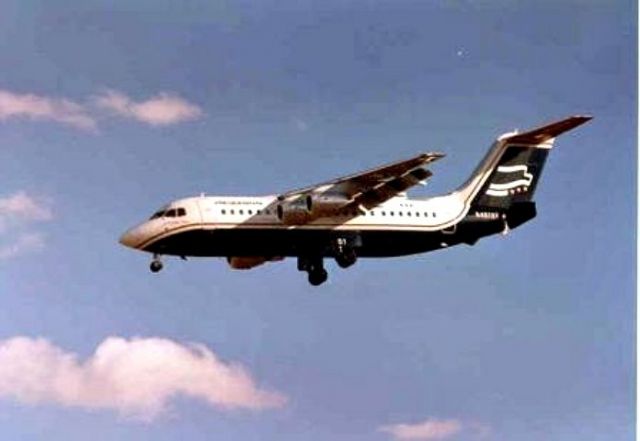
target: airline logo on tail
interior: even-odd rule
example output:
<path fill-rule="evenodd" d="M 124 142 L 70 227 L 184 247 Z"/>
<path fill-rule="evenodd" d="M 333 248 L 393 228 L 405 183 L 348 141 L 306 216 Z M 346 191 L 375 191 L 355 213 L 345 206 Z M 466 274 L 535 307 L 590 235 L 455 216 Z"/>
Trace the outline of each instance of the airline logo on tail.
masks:
<path fill-rule="evenodd" d="M 528 165 L 515 165 L 511 166 L 499 166 L 496 170 L 496 177 L 499 181 L 509 177 L 503 176 L 510 174 L 513 179 L 506 182 L 502 182 L 498 183 L 492 182 L 489 186 L 485 194 L 490 196 L 499 197 L 505 197 L 517 193 L 526 192 L 533 181 L 533 175 L 528 172 Z"/>

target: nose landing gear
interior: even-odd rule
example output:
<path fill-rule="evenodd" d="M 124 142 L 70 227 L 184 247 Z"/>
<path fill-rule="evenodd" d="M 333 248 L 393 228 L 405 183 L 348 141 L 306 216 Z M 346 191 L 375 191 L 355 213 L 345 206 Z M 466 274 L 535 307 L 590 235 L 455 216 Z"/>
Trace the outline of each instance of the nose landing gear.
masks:
<path fill-rule="evenodd" d="M 156 273 L 162 270 L 163 266 L 163 264 L 160 259 L 158 255 L 154 255 L 152 262 L 150 264 L 150 271 L 154 273 Z"/>

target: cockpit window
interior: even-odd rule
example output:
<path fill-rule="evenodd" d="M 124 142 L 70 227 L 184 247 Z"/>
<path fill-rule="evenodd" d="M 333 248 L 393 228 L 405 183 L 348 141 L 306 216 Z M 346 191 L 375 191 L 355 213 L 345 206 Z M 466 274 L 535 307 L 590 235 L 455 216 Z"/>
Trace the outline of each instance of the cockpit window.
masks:
<path fill-rule="evenodd" d="M 180 207 L 176 209 L 162 209 L 153 214 L 150 218 L 150 220 L 155 219 L 162 217 L 178 217 L 185 216 L 186 214 L 186 209 L 181 207 Z"/>
<path fill-rule="evenodd" d="M 160 210 L 153 214 L 150 218 L 150 220 L 158 218 L 163 216 L 164 212 L 165 212 L 164 210 Z"/>

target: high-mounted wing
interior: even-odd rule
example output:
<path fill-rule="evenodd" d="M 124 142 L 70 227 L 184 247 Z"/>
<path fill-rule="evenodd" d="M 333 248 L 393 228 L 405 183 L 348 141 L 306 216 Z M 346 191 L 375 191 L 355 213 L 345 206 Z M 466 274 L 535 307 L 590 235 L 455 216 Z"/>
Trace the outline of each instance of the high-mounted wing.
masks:
<path fill-rule="evenodd" d="M 336 214 L 346 210 L 351 210 L 356 207 L 369 209 L 380 204 L 413 186 L 422 183 L 433 174 L 423 166 L 443 157 L 443 153 L 425 153 L 409 159 L 388 164 L 362 172 L 285 193 L 279 196 L 278 216 L 286 224 L 302 224 L 319 217 Z"/>

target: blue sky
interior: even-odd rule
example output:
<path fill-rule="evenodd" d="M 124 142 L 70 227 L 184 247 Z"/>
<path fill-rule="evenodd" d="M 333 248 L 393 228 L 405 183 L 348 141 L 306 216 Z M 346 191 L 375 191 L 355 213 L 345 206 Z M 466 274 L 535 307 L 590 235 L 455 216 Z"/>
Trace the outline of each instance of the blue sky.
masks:
<path fill-rule="evenodd" d="M 634 435 L 637 93 L 637 5 L 630 1 L 257 1 L 113 2 L 60 0 L 56 2 L 4 1 L 0 7 L 0 343 L 0 431 L 1 439 L 50 440 L 352 440 L 434 439 L 459 440 L 631 440 Z M 244 272 L 231 271 L 223 260 L 168 261 L 162 274 L 148 273 L 149 257 L 118 245 L 119 234 L 171 199 L 196 194 L 268 194 L 302 186 L 425 151 L 442 151 L 448 156 L 431 167 L 435 177 L 415 195 L 433 195 L 450 190 L 464 180 L 499 133 L 523 129 L 572 114 L 593 114 L 594 121 L 558 139 L 537 192 L 538 218 L 509 235 L 435 253 L 385 260 L 363 260 L 347 272 L 328 262 L 331 278 L 321 289 L 310 287 L 290 260 Z M 155 386 L 107 377 L 95 366 L 106 359 L 114 370 L 135 371 L 145 363 L 164 373 Z M 170 376 L 176 369 L 224 381 L 232 391 L 203 390 L 192 377 Z M 85 391 L 69 397 L 69 381 Z M 128 387 L 117 392 L 107 379 Z"/>

